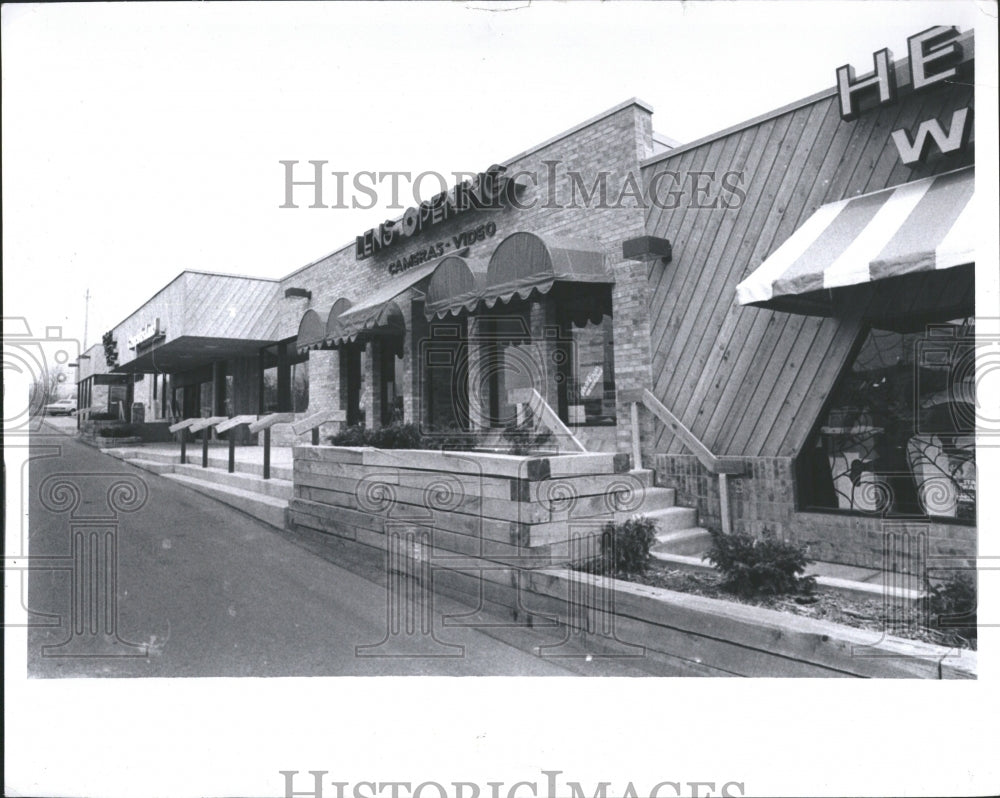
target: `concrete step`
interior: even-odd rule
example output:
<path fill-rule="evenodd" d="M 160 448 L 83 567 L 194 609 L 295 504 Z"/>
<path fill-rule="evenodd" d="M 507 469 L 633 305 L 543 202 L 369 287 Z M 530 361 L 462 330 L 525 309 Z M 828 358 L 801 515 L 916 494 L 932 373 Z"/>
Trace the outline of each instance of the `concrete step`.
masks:
<path fill-rule="evenodd" d="M 262 478 L 263 474 L 263 464 L 254 462 L 241 462 L 237 459 L 235 466 L 237 473 L 245 474 Z M 270 471 L 270 478 L 291 482 L 293 478 L 293 468 L 291 464 L 285 465 L 276 465 L 272 463 Z M 208 461 L 209 467 L 228 472 L 228 451 L 220 455 L 210 452 Z M 201 468 L 201 455 L 199 451 L 195 457 L 188 453 L 188 463 Z"/>
<path fill-rule="evenodd" d="M 647 488 L 655 487 L 655 472 L 651 469 L 633 469 L 628 472 L 629 475 L 636 478 Z"/>
<path fill-rule="evenodd" d="M 284 529 L 288 501 L 252 491 L 211 482 L 181 474 L 164 474 L 165 478 L 179 483 L 229 505 L 279 529 Z"/>
<path fill-rule="evenodd" d="M 705 529 L 697 527 L 691 527 L 675 530 L 658 532 L 656 536 L 656 542 L 651 549 L 652 555 L 663 554 L 669 554 L 699 557 L 707 551 L 711 545 L 711 534 Z"/>
<path fill-rule="evenodd" d="M 216 467 L 202 468 L 199 461 L 198 465 L 187 464 L 183 465 L 179 464 L 174 467 L 173 473 L 204 481 L 249 491 L 255 493 L 269 496 L 287 501 L 293 497 L 293 481 L 273 477 L 267 480 L 259 476 L 239 471 L 230 474 L 227 467 Z"/>
<path fill-rule="evenodd" d="M 662 510 L 675 508 L 675 490 L 672 488 L 654 487 L 646 487 L 643 493 L 641 503 L 636 509 L 632 510 L 632 515 L 650 515 L 658 511 Z"/>
<path fill-rule="evenodd" d="M 162 475 L 172 473 L 177 466 L 172 464 L 159 461 L 142 458 L 121 458 L 126 462 L 149 472 Z"/>
<path fill-rule="evenodd" d="M 178 447 L 177 451 L 158 451 L 146 449 L 126 449 L 128 448 L 101 450 L 105 453 L 123 460 L 133 461 L 139 459 L 150 462 L 176 464 L 180 464 L 180 453 Z"/>
<path fill-rule="evenodd" d="M 658 533 L 665 533 L 688 529 L 697 526 L 697 511 L 691 508 L 670 506 L 636 513 L 631 515 L 641 515 L 652 520 L 656 523 Z"/>

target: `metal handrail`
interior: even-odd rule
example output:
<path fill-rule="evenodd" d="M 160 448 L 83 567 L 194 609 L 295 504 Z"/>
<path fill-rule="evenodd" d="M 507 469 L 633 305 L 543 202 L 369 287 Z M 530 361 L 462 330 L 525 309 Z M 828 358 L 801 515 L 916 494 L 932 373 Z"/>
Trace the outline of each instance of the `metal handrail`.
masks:
<path fill-rule="evenodd" d="M 556 412 L 546 401 L 536 388 L 523 388 L 521 389 L 514 389 L 508 392 L 508 401 L 513 404 L 527 404 L 529 408 L 537 419 L 555 433 L 568 439 L 577 451 L 583 453 L 588 451 L 582 443 L 562 421 Z"/>
<path fill-rule="evenodd" d="M 237 415 L 215 425 L 216 432 L 220 434 L 227 433 L 241 425 L 254 423 L 257 419 L 257 415 Z M 228 443 L 228 473 L 235 473 L 235 447 L 236 439 L 234 435 L 228 434 L 226 436 Z"/>
<path fill-rule="evenodd" d="M 261 417 L 249 425 L 249 431 L 252 433 L 257 433 L 268 429 L 278 423 L 288 423 L 294 421 L 295 414 L 288 412 L 278 412 L 269 414 Z"/>
<path fill-rule="evenodd" d="M 292 431 L 297 436 L 311 430 L 311 442 L 313 446 L 319 445 L 319 428 L 323 423 L 342 422 L 346 421 L 346 412 L 339 409 L 333 409 L 316 412 L 307 417 L 292 424 Z"/>
<path fill-rule="evenodd" d="M 187 436 L 186 431 L 200 418 L 187 418 L 167 427 L 170 433 L 180 433 L 180 440 L 181 448 L 180 455 L 182 464 L 186 464 L 186 450 Z"/>
<path fill-rule="evenodd" d="M 275 424 L 282 423 L 287 423 L 294 420 L 294 413 L 282 412 L 270 414 L 256 420 L 248 425 L 248 428 L 251 433 L 257 433 L 262 431 L 264 435 L 263 479 L 270 480 L 271 429 Z"/>

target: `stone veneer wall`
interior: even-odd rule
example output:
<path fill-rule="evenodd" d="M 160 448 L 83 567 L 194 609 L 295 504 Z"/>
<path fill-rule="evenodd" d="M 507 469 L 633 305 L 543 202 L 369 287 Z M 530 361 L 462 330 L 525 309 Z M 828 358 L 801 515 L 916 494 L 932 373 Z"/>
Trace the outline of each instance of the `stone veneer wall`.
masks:
<path fill-rule="evenodd" d="M 818 560 L 921 575 L 926 568 L 955 568 L 974 567 L 977 554 L 977 527 L 954 523 L 832 513 L 796 511 L 794 461 L 790 458 L 744 458 L 745 476 L 729 477 L 729 490 L 733 531 L 757 535 L 768 529 L 781 539 L 808 545 L 811 557 Z M 707 472 L 694 455 L 659 455 L 654 458 L 657 485 L 675 488 L 677 505 L 696 508 L 701 526 L 714 530 L 721 527 L 718 477 Z"/>

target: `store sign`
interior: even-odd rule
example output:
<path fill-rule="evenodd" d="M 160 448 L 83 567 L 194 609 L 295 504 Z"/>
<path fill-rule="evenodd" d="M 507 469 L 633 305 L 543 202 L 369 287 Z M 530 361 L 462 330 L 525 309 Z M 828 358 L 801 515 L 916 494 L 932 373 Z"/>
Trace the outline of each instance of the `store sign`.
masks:
<path fill-rule="evenodd" d="M 473 209 L 498 209 L 515 201 L 521 185 L 505 176 L 506 167 L 494 165 L 471 181 L 464 181 L 449 191 L 441 193 L 417 206 L 407 209 L 400 220 L 388 221 L 356 237 L 356 260 L 364 260 L 383 249 L 419 234 L 445 221 Z"/>
<path fill-rule="evenodd" d="M 935 86 L 956 76 L 958 64 L 962 61 L 963 49 L 957 40 L 960 34 L 955 26 L 935 26 L 908 38 L 909 69 L 912 88 L 916 91 Z M 932 150 L 932 142 L 943 155 L 958 151 L 967 146 L 972 130 L 972 108 L 962 108 L 954 112 L 946 129 L 936 117 L 922 121 L 913 135 L 904 128 L 892 132 L 891 136 L 903 163 L 909 165 L 924 161 Z M 874 73 L 869 77 L 857 79 L 852 65 L 843 65 L 836 70 L 839 107 L 841 118 L 846 121 L 852 121 L 860 115 L 859 107 L 862 99 L 875 95 L 877 99 L 876 108 L 894 104 L 898 98 L 897 86 L 892 54 L 887 47 L 873 53 Z"/>
<path fill-rule="evenodd" d="M 473 244 L 494 237 L 497 229 L 495 223 L 491 221 L 463 231 L 447 240 L 437 241 L 391 261 L 388 269 L 391 274 L 395 275 L 426 262 L 445 255 L 466 250 Z"/>
<path fill-rule="evenodd" d="M 141 328 L 138 332 L 127 339 L 128 348 L 132 350 L 145 343 L 166 333 L 160 329 L 160 319 L 156 318 L 154 321 Z"/>

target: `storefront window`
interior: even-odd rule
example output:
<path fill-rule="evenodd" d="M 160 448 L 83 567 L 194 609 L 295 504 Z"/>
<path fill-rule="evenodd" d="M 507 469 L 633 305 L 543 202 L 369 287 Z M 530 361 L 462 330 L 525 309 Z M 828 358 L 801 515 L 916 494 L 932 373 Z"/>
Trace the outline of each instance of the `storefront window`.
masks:
<path fill-rule="evenodd" d="M 574 286 L 568 286 L 557 296 L 561 335 L 564 355 L 561 359 L 559 389 L 559 410 L 561 419 L 570 426 L 612 425 L 616 424 L 613 326 L 609 286 Z"/>
<path fill-rule="evenodd" d="M 485 351 L 480 378 L 487 380 L 489 405 L 488 410 L 490 425 L 494 427 L 506 427 L 518 422 L 517 406 L 509 401 L 511 390 L 530 387 L 545 389 L 537 383 L 544 370 L 539 364 L 540 352 L 531 342 L 530 311 L 527 303 L 514 300 L 498 312 L 481 318 L 480 329 L 484 341 Z"/>
<path fill-rule="evenodd" d="M 930 517 L 974 522 L 976 505 L 975 423 L 973 351 L 974 318 L 962 318 L 907 332 L 871 328 L 835 389 L 826 412 L 799 460 L 800 502 L 804 507 L 896 516 Z"/>
<path fill-rule="evenodd" d="M 381 408 L 381 424 L 387 425 L 397 421 L 402 422 L 404 413 L 403 396 L 403 354 L 402 339 L 386 339 L 378 343 L 380 361 L 381 392 L 380 396 Z"/>

